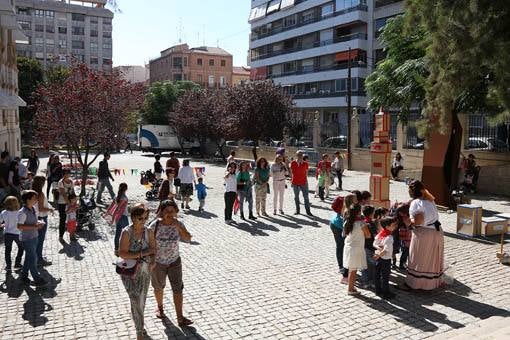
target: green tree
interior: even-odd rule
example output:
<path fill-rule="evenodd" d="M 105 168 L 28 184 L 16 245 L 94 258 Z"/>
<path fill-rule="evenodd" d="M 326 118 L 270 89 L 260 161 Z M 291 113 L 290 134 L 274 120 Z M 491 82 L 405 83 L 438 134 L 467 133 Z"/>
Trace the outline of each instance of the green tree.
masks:
<path fill-rule="evenodd" d="M 53 65 L 47 68 L 45 72 L 45 82 L 49 84 L 57 83 L 64 83 L 70 75 L 71 71 L 69 67 L 56 64 L 58 65 Z"/>
<path fill-rule="evenodd" d="M 178 99 L 185 91 L 193 89 L 198 89 L 199 85 L 189 81 L 178 81 L 176 82 L 167 81 L 163 82 L 156 82 L 150 86 L 146 95 L 143 110 L 141 114 L 142 115 L 142 119 L 145 124 L 166 125 L 171 118 L 170 115 L 174 110 L 174 106 Z"/>
<path fill-rule="evenodd" d="M 35 59 L 24 57 L 17 57 L 18 77 L 19 96 L 27 103 L 27 107 L 20 107 L 20 124 L 23 140 L 27 140 L 32 134 L 33 127 L 32 123 L 35 112 L 34 103 L 32 94 L 43 80 L 44 75 L 41 63 Z"/>

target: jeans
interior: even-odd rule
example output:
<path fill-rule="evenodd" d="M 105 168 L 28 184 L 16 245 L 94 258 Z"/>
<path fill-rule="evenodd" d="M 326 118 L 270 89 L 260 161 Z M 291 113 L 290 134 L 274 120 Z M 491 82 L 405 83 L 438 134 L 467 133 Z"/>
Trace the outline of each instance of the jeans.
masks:
<path fill-rule="evenodd" d="M 41 262 L 43 259 L 42 251 L 43 253 L 43 247 L 48 226 L 47 225 L 48 221 L 48 217 L 46 216 L 44 217 L 39 217 L 39 219 L 43 221 L 45 223 L 44 227 L 38 230 L 38 241 L 36 250 L 37 258 L 38 262 Z"/>
<path fill-rule="evenodd" d="M 376 262 L 373 258 L 374 254 L 374 250 L 365 248 L 366 257 L 367 263 L 367 269 L 362 270 L 362 275 L 361 279 L 362 283 L 367 284 L 374 281 L 376 269 Z"/>
<path fill-rule="evenodd" d="M 17 254 L 15 260 L 15 266 L 20 266 L 21 264 L 22 257 L 23 253 L 23 247 L 21 242 L 19 239 L 19 235 L 15 234 L 6 233 L 4 236 L 5 250 L 5 258 L 6 266 L 7 268 L 11 268 L 12 264 L 11 255 L 13 242 L 16 243 L 18 249 Z"/>
<path fill-rule="evenodd" d="M 123 215 L 122 215 L 116 224 L 116 230 L 114 240 L 114 249 L 117 251 L 119 248 L 119 244 L 121 233 L 124 228 L 129 225 L 129 221 L 127 216 Z"/>
<path fill-rule="evenodd" d="M 225 206 L 225 220 L 230 220 L 232 219 L 232 215 L 234 203 L 236 198 L 237 194 L 236 192 L 225 192 L 224 196 Z"/>
<path fill-rule="evenodd" d="M 375 284 L 376 294 L 384 294 L 389 293 L 389 280 L 391 268 L 391 259 L 383 259 L 381 258 L 376 261 L 376 271 Z"/>
<path fill-rule="evenodd" d="M 251 188 L 246 191 L 244 190 L 240 190 L 237 192 L 239 201 L 240 211 L 242 215 L 244 213 L 243 206 L 244 208 L 244 203 L 245 199 L 247 201 L 250 215 L 252 214 L 253 210 L 253 199 L 252 190 Z"/>
<path fill-rule="evenodd" d="M 409 247 L 401 246 L 400 266 L 402 267 L 403 266 L 406 264 L 409 254 Z"/>
<path fill-rule="evenodd" d="M 304 200 L 305 209 L 307 213 L 311 213 L 310 208 L 309 198 L 308 196 L 309 194 L 308 185 L 307 183 L 303 185 L 292 185 L 294 193 L 294 199 L 296 208 L 296 212 L 299 213 L 300 211 L 299 193 L 301 190 Z"/>
<path fill-rule="evenodd" d="M 336 245 L 336 256 L 339 269 L 342 275 L 345 279 L 348 275 L 348 270 L 344 268 L 343 267 L 343 256 L 344 242 L 344 238 L 342 235 L 342 230 L 331 225 L 331 229 L 333 233 Z"/>
<path fill-rule="evenodd" d="M 340 170 L 336 170 L 336 174 L 338 179 L 338 188 L 342 189 L 342 171 Z"/>
<path fill-rule="evenodd" d="M 59 222 L 59 236 L 61 239 L 64 235 L 66 230 L 66 204 L 58 204 Z"/>
<path fill-rule="evenodd" d="M 32 276 L 33 280 L 38 280 L 41 278 L 37 269 L 37 257 L 36 250 L 38 242 L 38 237 L 22 241 L 24 252 L 25 250 L 25 261 L 24 261 L 21 273 L 21 277 L 28 277 L 29 270 Z"/>
<path fill-rule="evenodd" d="M 100 201 L 102 197 L 102 193 L 103 193 L 105 186 L 108 190 L 112 200 L 114 200 L 115 196 L 115 194 L 109 178 L 98 179 L 98 188 L 97 201 Z"/>

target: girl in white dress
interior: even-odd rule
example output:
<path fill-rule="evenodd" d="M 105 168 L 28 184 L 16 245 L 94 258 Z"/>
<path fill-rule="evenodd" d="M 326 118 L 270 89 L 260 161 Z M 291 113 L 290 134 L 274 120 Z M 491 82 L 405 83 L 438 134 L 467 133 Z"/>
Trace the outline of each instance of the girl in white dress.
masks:
<path fill-rule="evenodd" d="M 364 246 L 365 242 L 365 238 L 370 238 L 370 233 L 366 224 L 361 217 L 361 206 L 358 204 L 351 204 L 344 223 L 345 242 L 343 254 L 343 267 L 348 269 L 348 295 L 356 295 L 360 293 L 354 287 L 357 270 L 362 270 L 367 268 L 367 264 L 365 250 Z"/>

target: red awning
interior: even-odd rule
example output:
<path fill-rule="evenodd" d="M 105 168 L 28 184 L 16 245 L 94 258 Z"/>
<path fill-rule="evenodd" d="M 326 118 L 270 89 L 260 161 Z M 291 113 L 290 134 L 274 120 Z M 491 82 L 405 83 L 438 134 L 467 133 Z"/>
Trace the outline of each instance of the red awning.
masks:
<path fill-rule="evenodd" d="M 339 62 L 344 61 L 348 61 L 349 59 L 349 51 L 342 51 L 344 52 L 340 52 L 335 55 L 335 61 Z M 351 60 L 356 59 L 361 52 L 361 50 L 359 49 L 355 49 L 350 51 L 350 58 Z"/>

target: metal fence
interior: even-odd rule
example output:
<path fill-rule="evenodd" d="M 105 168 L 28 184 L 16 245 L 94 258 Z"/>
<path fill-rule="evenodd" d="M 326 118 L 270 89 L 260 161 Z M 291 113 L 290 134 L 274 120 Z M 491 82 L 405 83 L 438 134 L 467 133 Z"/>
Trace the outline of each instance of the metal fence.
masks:
<path fill-rule="evenodd" d="M 373 140 L 373 132 L 375 128 L 374 113 L 368 110 L 366 113 L 358 115 L 359 122 L 358 127 L 358 132 L 359 140 L 357 146 L 363 148 L 370 148 L 370 144 Z M 391 122 L 390 139 L 392 142 L 392 149 L 396 151 L 397 145 L 397 136 L 398 116 L 398 112 L 391 112 Z"/>
<path fill-rule="evenodd" d="M 421 118 L 421 112 L 415 111 L 410 113 L 407 126 L 404 127 L 407 131 L 405 143 L 404 143 L 403 147 L 407 149 L 424 149 L 424 139 L 419 138 L 417 131 L 416 124 Z"/>
<path fill-rule="evenodd" d="M 489 124 L 487 116 L 483 114 L 472 114 L 468 116 L 468 137 L 465 143 L 465 150 L 481 150 L 497 152 L 510 152 L 510 121 L 506 122 L 506 123 L 493 126 Z"/>

